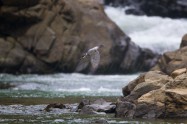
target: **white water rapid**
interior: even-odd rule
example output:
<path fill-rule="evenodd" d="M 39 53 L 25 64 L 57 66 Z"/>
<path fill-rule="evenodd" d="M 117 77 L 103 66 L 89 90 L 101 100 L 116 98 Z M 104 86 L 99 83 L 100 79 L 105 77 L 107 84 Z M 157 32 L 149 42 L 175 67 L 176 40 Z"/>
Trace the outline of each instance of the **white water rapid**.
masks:
<path fill-rule="evenodd" d="M 174 19 L 158 17 L 137 16 L 133 15 L 126 15 L 124 11 L 126 9 L 122 8 L 106 7 L 105 10 L 110 19 L 114 21 L 127 35 L 131 37 L 132 41 L 133 41 L 140 46 L 144 48 L 149 48 L 156 52 L 161 53 L 163 53 L 167 51 L 171 51 L 175 50 L 179 48 L 182 36 L 186 33 L 187 33 L 187 19 Z"/>

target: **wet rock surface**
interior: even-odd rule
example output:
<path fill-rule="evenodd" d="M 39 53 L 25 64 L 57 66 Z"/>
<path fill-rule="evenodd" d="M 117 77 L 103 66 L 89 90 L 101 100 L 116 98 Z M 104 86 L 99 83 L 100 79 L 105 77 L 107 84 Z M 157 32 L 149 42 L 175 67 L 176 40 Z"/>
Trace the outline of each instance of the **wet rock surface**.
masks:
<path fill-rule="evenodd" d="M 176 18 L 186 18 L 187 16 L 187 1 L 185 0 L 150 0 L 105 0 L 105 4 L 107 5 L 127 7 L 128 5 L 128 9 L 125 10 L 125 13 L 129 14 L 140 15 L 157 16 L 167 17 Z"/>
<path fill-rule="evenodd" d="M 78 104 L 63 104 L 68 107 L 70 108 L 68 108 L 61 109 L 59 108 L 51 108 L 51 111 L 48 112 L 43 109 L 47 106 L 46 104 L 36 105 L 24 105 L 16 104 L 14 105 L 0 105 L 0 122 L 4 124 L 7 123 L 12 123 L 10 124 L 18 123 L 22 124 L 29 123 L 34 123 L 38 124 L 43 123 L 55 123 L 59 124 L 63 123 L 90 124 L 106 124 L 115 122 L 116 123 L 120 123 L 120 121 L 114 119 L 114 114 L 110 115 L 100 114 L 91 115 L 85 114 L 78 114 L 78 112 L 74 112 L 70 111 L 70 109 L 78 106 Z"/>
<path fill-rule="evenodd" d="M 52 110 L 57 108 L 60 109 L 68 110 L 70 112 L 79 112 L 81 114 L 101 114 L 114 113 L 116 108 L 116 104 L 111 102 L 106 102 L 104 99 L 100 98 L 102 99 L 98 99 L 92 102 L 90 100 L 84 99 L 78 104 L 66 104 L 56 103 L 47 105 L 44 110 L 48 112 L 52 111 Z"/>
<path fill-rule="evenodd" d="M 116 117 L 137 118 L 135 117 L 142 118 L 162 118 L 179 117 L 186 118 L 187 116 L 187 75 L 186 71 L 182 71 L 182 73 L 181 74 L 181 70 L 175 70 L 175 73 L 178 72 L 174 77 L 167 75 L 162 72 L 158 71 L 151 71 L 141 75 L 136 79 L 123 88 L 123 91 L 124 97 L 119 98 L 117 103 L 116 106 Z"/>
<path fill-rule="evenodd" d="M 55 104 L 51 104 L 47 105 L 47 106 L 44 110 L 48 112 L 52 110 L 49 109 L 54 108 L 65 109 L 67 107 L 63 104 L 59 103 L 53 103 Z"/>
<path fill-rule="evenodd" d="M 86 105 L 81 109 L 80 113 L 83 114 L 95 114 L 99 113 L 97 114 L 102 113 L 100 114 L 105 113 L 114 113 L 115 111 L 116 106 L 115 103 L 109 102 L 107 102 L 103 99 L 99 99 L 97 100 L 92 103 L 88 105 Z"/>
<path fill-rule="evenodd" d="M 35 0 L 31 2 L 27 0 L 16 1 L 12 0 L 0 0 L 0 50 L 1 48 L 0 57 L 0 72 L 17 74 L 24 73 L 40 73 L 42 74 L 58 72 L 74 72 L 79 62 L 79 60 L 83 53 L 89 49 L 97 45 L 103 44 L 105 47 L 101 52 L 101 61 L 97 70 L 96 73 L 122 73 L 149 70 L 156 62 L 158 55 L 149 50 L 142 49 L 131 41 L 131 39 L 118 28 L 106 15 L 103 7 L 97 0 L 61 0 L 57 1 Z M 83 73 L 90 73 L 90 64 L 80 71 Z M 137 66 L 138 62 L 141 66 Z"/>
<path fill-rule="evenodd" d="M 44 107 L 42 111 L 48 112 L 51 113 L 52 111 L 52 113 L 56 111 L 58 115 L 58 112 L 65 113 L 74 113 L 78 112 L 78 105 L 77 107 L 78 104 L 77 103 L 71 104 L 66 104 L 58 103 L 55 103 L 47 105 L 45 108 Z"/>

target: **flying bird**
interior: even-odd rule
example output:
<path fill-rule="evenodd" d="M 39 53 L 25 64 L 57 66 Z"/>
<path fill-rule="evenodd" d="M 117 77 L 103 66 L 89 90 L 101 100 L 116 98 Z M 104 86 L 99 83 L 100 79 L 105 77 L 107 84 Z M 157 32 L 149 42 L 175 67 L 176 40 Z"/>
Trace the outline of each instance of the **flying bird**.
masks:
<path fill-rule="evenodd" d="M 81 58 L 81 59 L 76 69 L 76 72 L 79 72 L 85 69 L 88 65 L 89 64 L 91 64 L 91 73 L 94 73 L 98 67 L 100 60 L 100 55 L 99 48 L 100 50 L 103 46 L 104 48 L 104 45 L 98 45 L 100 46 L 96 46 L 90 49 L 84 54 L 83 55 Z"/>

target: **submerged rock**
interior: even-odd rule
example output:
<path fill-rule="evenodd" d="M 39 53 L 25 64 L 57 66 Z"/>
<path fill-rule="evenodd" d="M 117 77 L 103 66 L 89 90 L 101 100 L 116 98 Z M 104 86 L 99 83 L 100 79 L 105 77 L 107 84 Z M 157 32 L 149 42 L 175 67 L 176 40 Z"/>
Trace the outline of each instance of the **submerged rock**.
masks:
<path fill-rule="evenodd" d="M 56 103 L 47 105 L 44 110 L 48 112 L 49 112 L 56 108 L 59 109 L 64 109 L 61 111 L 66 110 L 66 112 L 79 112 L 81 114 L 101 114 L 114 113 L 116 108 L 116 104 L 111 102 L 106 102 L 104 99 L 100 98 L 102 99 L 98 99 L 93 102 L 89 101 L 91 100 L 84 99 L 78 104 L 74 103 L 76 104 L 66 104 Z"/>
<path fill-rule="evenodd" d="M 110 20 L 105 13 L 102 5 L 96 0 L 60 0 L 56 1 L 36 0 L 30 2 L 27 0 L 16 1 L 10 0 L 1 0 L 0 9 L 0 50 L 1 48 L 0 57 L 0 72 L 19 74 L 20 73 L 43 73 L 41 74 L 59 72 L 74 72 L 77 65 L 82 54 L 90 48 L 102 44 L 107 47 L 101 51 L 101 61 L 97 70 L 96 73 L 120 73 L 142 71 L 150 69 L 156 62 L 158 55 L 149 50 L 142 49 L 131 41 L 129 37 L 121 31 L 119 27 Z M 90 73 L 89 64 L 86 68 L 81 70 L 82 73 Z"/>
<path fill-rule="evenodd" d="M 52 110 L 49 109 L 53 108 L 56 108 L 63 109 L 67 107 L 63 104 L 59 103 L 53 103 L 55 104 L 51 104 L 47 105 L 47 106 L 44 110 L 48 112 Z"/>
<path fill-rule="evenodd" d="M 66 104 L 58 103 L 55 103 L 47 105 L 44 109 L 44 111 L 49 112 L 53 111 L 55 113 L 56 112 L 57 113 L 61 112 L 62 113 L 66 113 L 77 112 L 78 110 L 78 104 L 74 103 L 76 104 Z M 57 110 L 59 111 L 56 111 L 55 112 L 55 108 Z M 59 110 L 59 108 L 61 110 L 60 112 Z"/>
<path fill-rule="evenodd" d="M 158 71 L 151 71 L 141 75 L 136 79 L 123 88 L 123 91 L 124 97 L 120 98 L 117 103 L 116 112 L 116 117 L 126 117 L 130 118 L 134 117 L 147 118 L 160 118 L 181 117 L 187 117 L 187 75 L 186 71 L 175 76 L 175 78 L 170 77 L 170 76 Z"/>
<path fill-rule="evenodd" d="M 12 84 L 4 82 L 0 82 L 0 89 L 10 89 L 16 87 L 14 84 Z"/>

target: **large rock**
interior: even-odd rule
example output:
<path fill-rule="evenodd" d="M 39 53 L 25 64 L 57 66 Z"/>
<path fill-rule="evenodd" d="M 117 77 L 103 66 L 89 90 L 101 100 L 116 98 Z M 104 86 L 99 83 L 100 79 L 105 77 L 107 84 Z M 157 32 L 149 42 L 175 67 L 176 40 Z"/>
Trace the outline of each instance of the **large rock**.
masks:
<path fill-rule="evenodd" d="M 164 53 L 162 57 L 159 60 L 156 66 L 151 69 L 153 70 L 160 70 L 168 74 L 169 75 L 171 75 L 173 71 L 177 70 L 178 69 L 186 68 L 187 66 L 187 45 L 186 47 L 182 47 L 182 48 L 172 52 L 168 52 Z"/>
<path fill-rule="evenodd" d="M 105 4 L 107 5 L 118 6 L 122 6 L 124 7 L 129 6 L 127 7 L 129 8 L 124 11 L 128 14 L 141 15 L 145 14 L 149 16 L 158 16 L 169 17 L 176 18 L 187 17 L 187 1 L 185 0 L 105 0 Z"/>
<path fill-rule="evenodd" d="M 173 80 L 172 78 L 167 75 L 166 75 L 159 71 L 152 71 L 148 72 L 139 76 L 138 78 L 132 81 L 126 86 L 122 89 L 123 95 L 128 97 L 125 97 L 129 100 L 134 100 L 138 98 L 142 95 L 150 91 L 155 90 L 160 88 L 168 82 Z"/>
<path fill-rule="evenodd" d="M 185 45 L 187 45 L 186 41 L 187 43 L 186 35 L 184 35 L 182 39 L 181 46 L 180 44 L 180 49 L 177 49 L 179 50 L 164 53 L 158 61 L 158 63 L 150 70 L 159 70 L 169 75 L 174 75 L 172 76 L 176 75 L 174 74 L 175 72 L 173 71 L 180 69 L 182 69 L 182 73 L 187 67 L 187 46 Z"/>
<path fill-rule="evenodd" d="M 104 12 L 103 6 L 96 0 L 60 0 L 56 1 L 44 0 L 33 0 L 32 2 L 28 0 L 0 0 L 0 67 L 0 72 L 11 73 L 43 73 L 66 72 L 74 72 L 81 56 L 86 50 L 97 45 L 103 44 L 105 47 L 101 52 L 101 61 L 97 70 L 96 73 L 118 73 L 142 71 L 147 70 L 155 64 L 157 59 L 157 55 L 151 51 L 146 49 L 142 49 L 131 41 L 129 37 L 120 30 L 107 16 Z M 87 73 L 90 71 L 89 64 L 87 67 L 82 69 L 80 72 Z M 137 66 L 137 62 L 140 66 Z"/>
<path fill-rule="evenodd" d="M 157 71 L 151 71 L 141 76 L 128 84 L 128 85 L 123 88 L 124 96 L 118 100 L 116 108 L 116 116 L 119 117 L 126 117 L 130 118 L 134 117 L 147 118 L 164 118 L 169 117 L 167 118 L 174 117 L 187 117 L 187 73 L 185 72 L 181 73 L 174 78 L 164 74 Z"/>

